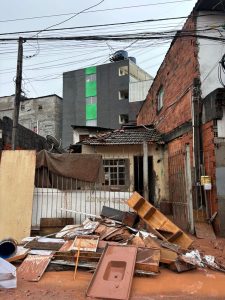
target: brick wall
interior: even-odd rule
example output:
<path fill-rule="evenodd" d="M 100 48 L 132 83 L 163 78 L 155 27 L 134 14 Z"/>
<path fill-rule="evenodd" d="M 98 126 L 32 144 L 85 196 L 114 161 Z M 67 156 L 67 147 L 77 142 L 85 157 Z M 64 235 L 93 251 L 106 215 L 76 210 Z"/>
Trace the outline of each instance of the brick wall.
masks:
<path fill-rule="evenodd" d="M 198 49 L 197 47 L 195 38 L 177 38 L 172 44 L 158 72 L 150 90 L 147 96 L 147 98 L 138 116 L 137 121 L 138 125 L 145 124 L 154 124 L 158 129 L 164 133 L 168 133 L 175 128 L 191 119 L 191 103 L 193 79 L 199 76 L 199 72 L 197 54 Z M 157 95 L 161 86 L 163 86 L 164 90 L 163 108 L 157 113 Z M 185 24 L 184 29 L 195 29 L 195 19 L 190 18 Z"/>
<path fill-rule="evenodd" d="M 214 136 L 213 121 L 210 121 L 202 125 L 202 138 L 203 144 L 204 162 L 204 166 L 206 175 L 211 176 L 212 184 L 212 190 L 210 191 L 206 191 L 206 194 L 208 201 L 209 210 L 212 211 L 212 214 L 217 211 L 218 211 L 218 203 L 216 187 L 216 160 L 215 151 Z M 219 233 L 219 221 L 217 217 L 214 224 L 215 231 Z"/>

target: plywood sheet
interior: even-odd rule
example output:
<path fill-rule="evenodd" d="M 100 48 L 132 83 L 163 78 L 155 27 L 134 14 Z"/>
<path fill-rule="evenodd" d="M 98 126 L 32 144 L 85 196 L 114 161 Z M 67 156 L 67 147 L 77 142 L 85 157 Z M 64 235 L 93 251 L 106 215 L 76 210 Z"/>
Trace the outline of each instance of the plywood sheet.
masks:
<path fill-rule="evenodd" d="M 0 240 L 6 238 L 10 237 L 17 240 L 19 242 L 25 237 L 30 235 L 33 196 L 36 156 L 35 151 L 22 150 L 10 151 L 3 151 L 1 159 L 0 168 L 0 218 L 1 222 L 0 231 Z"/>

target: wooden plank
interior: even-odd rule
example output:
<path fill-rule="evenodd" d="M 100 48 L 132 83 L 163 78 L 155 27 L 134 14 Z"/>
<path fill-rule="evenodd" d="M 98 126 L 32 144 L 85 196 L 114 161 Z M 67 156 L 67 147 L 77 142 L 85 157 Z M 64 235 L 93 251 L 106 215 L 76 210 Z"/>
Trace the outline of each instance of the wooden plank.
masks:
<path fill-rule="evenodd" d="M 141 248 L 138 248 L 138 250 L 136 258 L 136 263 L 135 268 L 139 270 L 155 272 L 159 272 L 160 251 L 160 249 Z"/>
<path fill-rule="evenodd" d="M 38 238 L 34 238 L 30 241 L 26 243 L 24 247 L 27 248 L 39 250 L 48 250 L 57 251 L 64 245 L 65 241 L 62 239 L 50 238 L 40 237 Z"/>
<path fill-rule="evenodd" d="M 205 222 L 195 222 L 195 228 L 196 236 L 200 239 L 211 239 L 215 240 L 216 238 L 216 236 L 213 229 L 212 225 Z"/>
<path fill-rule="evenodd" d="M 170 264 L 176 261 L 176 260 L 178 256 L 179 255 L 175 252 L 171 250 L 165 248 L 161 248 L 160 251 L 160 261 L 161 263 Z"/>
<path fill-rule="evenodd" d="M 79 250 L 86 251 L 96 252 L 98 244 L 99 238 L 100 237 L 92 235 L 88 236 L 87 235 L 85 236 L 76 236 L 76 237 L 72 245 L 70 250 L 74 250 L 81 251 Z"/>
<path fill-rule="evenodd" d="M 17 271 L 18 277 L 23 279 L 27 281 L 39 281 L 41 278 L 48 265 L 50 262 L 52 255 L 28 255 L 27 257 L 19 267 Z"/>
<path fill-rule="evenodd" d="M 10 151 L 3 151 L 2 154 L 0 166 L 0 218 L 1 222 L 0 231 L 0 240 L 9 237 L 11 237 L 19 242 L 25 237 L 30 235 L 31 225 L 32 209 L 34 185 L 35 168 L 36 160 L 36 151 L 20 150 L 13 151 L 9 150 Z"/>
<path fill-rule="evenodd" d="M 180 245 L 183 249 L 187 249 L 194 241 L 185 233 L 165 216 L 163 214 L 136 192 L 134 192 L 127 202 L 130 207 L 134 209 L 143 220 L 149 225 L 151 229 L 158 233 L 157 236 L 161 235 L 163 240 L 167 240 L 172 239 L 173 243 Z M 151 212 L 153 213 L 148 213 Z"/>

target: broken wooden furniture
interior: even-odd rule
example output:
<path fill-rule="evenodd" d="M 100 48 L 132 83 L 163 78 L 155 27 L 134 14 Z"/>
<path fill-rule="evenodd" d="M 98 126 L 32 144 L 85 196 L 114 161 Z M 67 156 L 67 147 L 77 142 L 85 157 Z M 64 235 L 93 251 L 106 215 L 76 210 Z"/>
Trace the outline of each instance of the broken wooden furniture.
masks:
<path fill-rule="evenodd" d="M 146 223 L 152 231 L 154 233 L 163 240 L 180 245 L 184 249 L 188 249 L 193 242 L 193 240 L 185 233 L 165 216 L 158 210 L 141 196 L 141 195 L 136 192 L 134 192 L 127 202 L 129 206 L 134 209 L 137 213 Z"/>

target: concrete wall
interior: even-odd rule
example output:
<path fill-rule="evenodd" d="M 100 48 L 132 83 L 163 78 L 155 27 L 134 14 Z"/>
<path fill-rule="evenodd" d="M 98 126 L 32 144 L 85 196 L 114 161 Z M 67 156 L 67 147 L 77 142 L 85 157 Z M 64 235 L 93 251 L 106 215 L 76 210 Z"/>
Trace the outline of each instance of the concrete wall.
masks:
<path fill-rule="evenodd" d="M 137 81 L 144 80 L 150 80 L 151 76 L 146 73 L 135 64 L 127 60 L 96 66 L 96 74 L 97 92 L 97 125 L 95 126 L 114 129 L 119 128 L 123 125 L 119 122 L 119 115 L 129 115 L 129 121 L 136 121 L 137 114 L 141 107 L 142 102 L 145 98 L 144 94 L 146 90 L 146 84 L 144 88 L 144 92 L 137 92 L 141 85 L 134 85 L 130 92 L 132 103 L 129 98 L 127 99 L 119 99 L 119 91 L 126 90 L 129 92 L 130 79 L 129 72 L 130 67 Z M 85 108 L 86 104 L 85 95 L 85 69 L 82 69 L 64 73 L 63 78 L 63 145 L 67 146 L 72 143 L 73 132 L 72 131 L 71 125 L 86 126 L 86 117 Z M 122 76 L 119 75 L 120 68 L 125 66 L 127 67 L 127 74 Z"/>
<path fill-rule="evenodd" d="M 44 149 L 48 150 L 49 149 L 49 145 L 47 143 L 45 138 L 24 127 L 20 125 L 18 126 L 17 139 L 17 149 L 34 150 L 40 151 Z M 0 150 L 6 150 L 11 149 L 12 131 L 12 120 L 7 117 L 3 117 L 0 121 Z"/>
<path fill-rule="evenodd" d="M 136 145 L 106 146 L 108 147 L 102 146 L 97 146 L 93 147 L 82 145 L 82 153 L 95 153 L 102 154 L 103 159 L 115 159 L 119 158 L 124 159 L 129 159 L 129 180 L 130 184 L 127 189 L 131 192 L 135 191 L 134 190 L 134 156 L 143 156 L 142 145 Z M 167 167 L 168 169 L 167 160 L 167 154 L 161 146 L 155 145 L 148 145 L 148 155 L 153 157 L 153 172 L 155 175 L 154 182 L 155 180 L 155 193 L 154 202 L 157 206 L 161 200 L 168 200 L 168 184 Z"/>
<path fill-rule="evenodd" d="M 62 142 L 64 147 L 69 146 L 73 141 L 73 130 L 71 125 L 77 125 L 84 126 L 86 125 L 85 106 L 85 76 L 84 69 L 79 70 L 63 73 L 63 106 L 62 129 Z"/>
<path fill-rule="evenodd" d="M 203 98 L 211 92 L 216 89 L 222 86 L 218 78 L 218 71 L 219 63 L 222 57 L 225 53 L 225 47 L 223 42 L 204 39 L 198 39 L 198 43 L 199 51 L 198 55 L 200 72 L 201 83 L 202 95 Z M 214 37 L 224 38 L 225 31 L 220 27 L 218 31 L 217 26 L 223 25 L 225 22 L 225 14 L 223 13 L 209 11 L 211 12 L 202 12 L 201 14 L 205 15 L 209 13 L 212 15 L 202 16 L 197 19 L 197 29 L 208 27 L 213 27 L 216 29 L 204 32 L 206 33 L 199 33 L 201 34 Z M 225 83 L 225 76 L 222 71 L 222 78 Z"/>
<path fill-rule="evenodd" d="M 55 137 L 60 141 L 62 134 L 62 99 L 56 95 L 50 95 L 50 96 L 28 99 L 21 101 L 20 107 L 19 118 L 19 123 L 23 126 L 35 132 L 44 137 L 47 135 L 51 135 Z M 14 96 L 7 97 L 0 97 L 0 118 L 6 116 L 13 119 Z"/>

